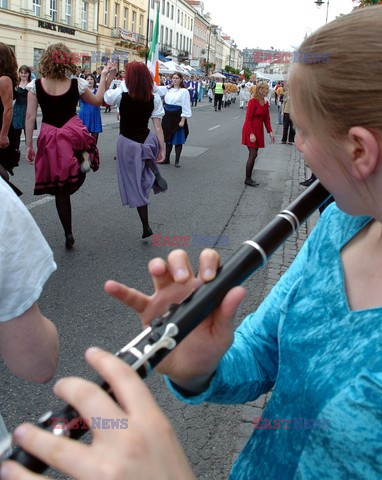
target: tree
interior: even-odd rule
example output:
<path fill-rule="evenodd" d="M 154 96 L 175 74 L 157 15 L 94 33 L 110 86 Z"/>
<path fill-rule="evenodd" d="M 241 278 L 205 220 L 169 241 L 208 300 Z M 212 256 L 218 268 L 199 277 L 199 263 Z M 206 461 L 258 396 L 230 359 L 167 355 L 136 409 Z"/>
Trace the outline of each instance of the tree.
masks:
<path fill-rule="evenodd" d="M 354 7 L 354 9 L 363 8 L 372 5 L 381 4 L 382 6 L 382 0 L 352 0 L 353 2 L 358 4 Z"/>

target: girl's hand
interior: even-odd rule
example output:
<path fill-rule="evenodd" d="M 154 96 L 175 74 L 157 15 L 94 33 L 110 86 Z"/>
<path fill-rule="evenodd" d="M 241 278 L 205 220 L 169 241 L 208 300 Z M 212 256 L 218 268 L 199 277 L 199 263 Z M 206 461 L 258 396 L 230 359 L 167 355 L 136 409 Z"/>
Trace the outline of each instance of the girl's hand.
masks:
<path fill-rule="evenodd" d="M 241 287 L 234 287 L 226 296 L 220 306 L 184 339 L 158 366 L 158 371 L 168 375 L 176 383 L 186 389 L 193 389 L 196 384 L 202 385 L 213 373 L 221 358 L 233 342 L 233 316 L 238 306 L 245 296 L 245 289 Z M 194 276 L 189 258 L 184 250 L 175 250 L 170 253 L 167 264 L 162 258 L 156 258 L 150 261 L 148 266 L 154 286 L 155 291 L 153 295 L 149 296 L 114 281 L 108 281 L 105 285 L 105 291 L 137 311 L 140 315 L 143 327 L 146 328 L 154 318 L 167 312 L 171 304 L 180 303 L 195 289 L 205 281 L 209 281 L 214 278 L 221 259 L 217 252 L 211 249 L 204 249 L 201 254 L 199 260 L 199 272 L 197 277 Z"/>
<path fill-rule="evenodd" d="M 34 162 L 35 156 L 35 152 L 33 148 L 34 147 L 27 147 L 26 154 L 26 158 L 28 162 L 28 163 L 32 165 Z"/>
<path fill-rule="evenodd" d="M 274 132 L 270 132 L 269 134 L 271 139 L 271 143 L 274 144 L 275 142 L 275 137 L 273 133 Z"/>
<path fill-rule="evenodd" d="M 6 148 L 9 146 L 9 139 L 7 135 L 0 135 L 0 147 L 1 149 Z"/>
<path fill-rule="evenodd" d="M 250 141 L 251 143 L 255 143 L 256 142 L 256 138 L 254 134 L 250 134 Z"/>
<path fill-rule="evenodd" d="M 92 429 L 92 443 L 88 445 L 63 437 L 59 437 L 29 424 L 22 425 L 15 430 L 14 441 L 25 450 L 67 475 L 78 480 L 101 479 L 112 478 L 142 480 L 162 479 L 175 480 L 196 480 L 169 422 L 158 406 L 147 388 L 135 372 L 122 361 L 111 354 L 98 349 L 92 348 L 86 352 L 86 360 L 103 378 L 110 386 L 116 398 L 118 405 L 97 385 L 81 378 L 68 378 L 60 380 L 54 387 L 55 394 L 76 409 L 84 420 L 101 416 L 101 428 Z M 33 473 L 15 462 L 7 461 L 2 464 L 0 472 L 2 480 L 36 480 L 44 477 Z M 87 420 L 90 427 L 93 425 Z"/>
<path fill-rule="evenodd" d="M 185 124 L 185 120 L 184 117 L 183 117 L 179 124 L 179 127 L 182 128 L 183 128 Z"/>
<path fill-rule="evenodd" d="M 165 160 L 165 151 L 163 150 L 161 150 L 156 161 L 158 163 L 159 163 Z"/>

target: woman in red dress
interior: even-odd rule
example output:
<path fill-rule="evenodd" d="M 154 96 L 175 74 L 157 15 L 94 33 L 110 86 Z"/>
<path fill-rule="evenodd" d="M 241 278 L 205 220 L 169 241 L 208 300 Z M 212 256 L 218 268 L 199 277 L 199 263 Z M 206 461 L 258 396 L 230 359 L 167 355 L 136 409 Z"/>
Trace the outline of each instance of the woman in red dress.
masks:
<path fill-rule="evenodd" d="M 251 178 L 251 176 L 258 153 L 258 148 L 264 148 L 264 134 L 263 123 L 271 139 L 271 143 L 275 143 L 275 138 L 272 129 L 269 112 L 269 103 L 266 99 L 269 88 L 267 82 L 261 82 L 256 85 L 256 89 L 253 97 L 249 100 L 247 108 L 246 117 L 242 131 L 242 144 L 247 146 L 249 154 L 246 166 L 246 175 L 245 184 L 254 187 L 260 185 Z"/>

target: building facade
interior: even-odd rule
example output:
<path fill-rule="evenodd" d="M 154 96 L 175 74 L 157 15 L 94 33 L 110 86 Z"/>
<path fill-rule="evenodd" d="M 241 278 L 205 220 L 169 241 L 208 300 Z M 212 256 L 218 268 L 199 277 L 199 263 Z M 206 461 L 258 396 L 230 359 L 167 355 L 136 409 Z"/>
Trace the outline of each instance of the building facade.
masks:
<path fill-rule="evenodd" d="M 192 57 L 192 52 L 196 12 L 192 6 L 185 0 L 161 0 L 157 2 L 154 0 L 149 0 L 149 33 L 148 38 L 151 43 L 155 22 L 157 5 L 159 5 L 159 50 L 161 57 L 170 57 L 176 62 L 189 64 Z"/>
<path fill-rule="evenodd" d="M 74 2 L 74 0 L 0 0 L 0 41 L 8 45 L 14 50 L 19 65 L 25 64 L 36 69 L 42 52 L 50 45 L 59 42 L 65 43 L 72 51 L 85 54 L 78 63 L 87 66 L 91 57 L 91 52 L 95 50 L 97 34 L 97 2 L 94 0 Z"/>
<path fill-rule="evenodd" d="M 0 0 L 0 41 L 12 47 L 15 53 L 19 65 L 33 66 L 37 73 L 38 62 L 43 52 L 49 45 L 59 42 L 65 43 L 75 55 L 75 62 L 79 68 L 93 70 L 110 59 L 115 61 L 118 69 L 122 69 L 127 61 L 145 61 L 152 40 L 157 6 L 159 6 L 159 44 L 161 57 L 170 57 L 176 62 L 189 64 L 201 70 L 214 71 L 221 71 L 227 64 L 236 68 L 236 62 L 239 57 L 232 42 L 228 42 L 223 38 L 221 28 L 211 23 L 211 16 L 203 11 L 203 2 L 193 0 Z"/>
<path fill-rule="evenodd" d="M 19 65 L 25 64 L 34 67 L 37 73 L 37 66 L 42 53 L 49 45 L 59 42 L 65 43 L 76 55 L 75 60 L 80 68 L 93 70 L 109 59 L 114 59 L 121 69 L 127 60 L 141 60 L 140 51 L 145 48 L 146 34 L 147 9 L 145 0 L 134 0 L 129 3 L 125 0 L 85 0 L 0 0 L 0 41 L 13 48 Z"/>

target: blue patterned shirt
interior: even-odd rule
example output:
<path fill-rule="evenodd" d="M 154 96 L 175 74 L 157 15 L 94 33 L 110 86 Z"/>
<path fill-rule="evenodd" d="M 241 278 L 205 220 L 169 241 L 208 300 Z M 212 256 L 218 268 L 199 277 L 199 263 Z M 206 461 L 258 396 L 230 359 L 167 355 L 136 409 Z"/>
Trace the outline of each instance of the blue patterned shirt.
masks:
<path fill-rule="evenodd" d="M 371 220 L 366 217 L 350 217 L 333 204 L 328 207 L 293 263 L 258 309 L 246 318 L 235 333 L 234 343 L 221 360 L 208 389 L 199 395 L 185 398 L 167 382 L 176 396 L 186 402 L 195 404 L 205 401 L 220 403 L 241 403 L 252 401 L 273 387 L 273 393 L 262 417 L 254 422 L 254 431 L 231 471 L 230 480 L 345 479 L 382 479 L 382 307 L 352 311 L 347 300 L 341 256 L 341 249 Z"/>

